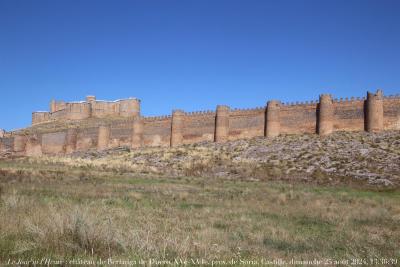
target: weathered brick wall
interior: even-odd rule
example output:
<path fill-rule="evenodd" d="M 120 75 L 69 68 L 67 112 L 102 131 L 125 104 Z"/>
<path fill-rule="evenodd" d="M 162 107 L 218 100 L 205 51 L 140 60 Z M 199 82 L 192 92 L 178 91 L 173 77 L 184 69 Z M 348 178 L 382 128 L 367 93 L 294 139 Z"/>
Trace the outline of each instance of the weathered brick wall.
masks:
<path fill-rule="evenodd" d="M 50 113 L 48 112 L 33 112 L 32 115 L 32 124 L 35 124 L 48 121 L 50 120 Z"/>
<path fill-rule="evenodd" d="M 384 121 L 377 130 L 400 130 L 400 97 L 395 96 L 382 97 L 381 93 L 368 94 L 368 98 L 344 99 L 333 99 L 329 96 L 324 103 L 330 107 L 328 131 L 358 131 L 369 130 L 367 124 L 368 112 L 371 112 L 369 99 L 373 96 L 375 105 L 379 105 L 376 115 L 372 121 Z M 72 149 L 81 150 L 95 149 L 98 145 L 99 126 L 88 128 L 81 124 L 81 128 L 77 129 L 74 138 L 67 138 L 67 129 L 51 133 L 36 133 L 28 135 L 11 134 L 0 139 L 0 149 L 4 151 L 8 150 L 20 152 L 25 149 L 27 155 L 34 155 L 63 153 Z M 134 120 L 140 120 L 140 136 L 137 142 L 145 146 L 170 146 L 173 116 L 147 117 L 136 117 L 125 118 L 117 122 L 105 124 L 101 121 L 104 127 L 110 128 L 108 142 L 102 145 L 107 147 L 128 146 L 132 145 L 133 128 Z M 274 118 L 277 134 L 318 133 L 319 120 L 324 116 L 320 116 L 320 104 L 315 101 L 295 104 L 280 104 L 276 101 L 269 101 L 274 103 Z M 267 117 L 273 113 L 268 111 L 265 107 L 244 110 L 238 109 L 230 110 L 228 106 L 219 106 L 219 112 L 223 112 L 223 141 L 265 136 L 267 127 Z M 175 116 L 175 123 L 179 120 L 173 134 L 173 140 L 178 144 L 188 144 L 206 141 L 216 141 L 216 128 L 218 112 L 211 111 L 184 113 L 184 111 L 174 112 L 180 116 Z M 74 108 L 79 111 L 81 107 L 86 110 L 89 103 L 75 103 Z M 54 112 L 52 116 L 65 116 L 66 109 Z M 107 103 L 106 108 L 111 108 L 111 112 L 116 112 L 117 106 L 113 106 Z M 72 140 L 76 140 L 76 145 L 70 144 Z M 327 121 L 322 119 L 323 124 Z"/>
<path fill-rule="evenodd" d="M 50 104 L 50 112 L 32 112 L 32 124 L 34 124 L 54 120 L 82 120 L 90 117 L 99 118 L 104 118 L 109 116 L 132 117 L 140 115 L 140 100 L 135 98 L 131 98 L 112 101 L 108 101 L 96 100 L 94 96 L 88 96 L 86 101 L 71 102 L 57 101 L 52 100 Z"/>
<path fill-rule="evenodd" d="M 250 138 L 258 136 L 263 136 L 265 129 L 265 107 L 261 107 L 259 108 L 243 110 L 242 109 L 232 110 L 229 117 L 229 140 L 234 140 L 246 138 Z"/>
<path fill-rule="evenodd" d="M 13 149 L 13 145 L 14 141 L 13 137 L 2 137 L 4 138 L 0 138 L 0 151 L 3 152 L 8 151 L 12 151 Z"/>
<path fill-rule="evenodd" d="M 143 140 L 144 146 L 169 146 L 170 144 L 171 132 L 171 128 L 172 116 L 164 116 L 162 117 L 152 117 L 144 118 Z"/>
<path fill-rule="evenodd" d="M 209 111 L 204 112 L 195 112 L 187 113 L 184 118 L 183 133 L 183 144 L 187 144 L 205 141 L 213 141 L 214 137 L 215 125 L 215 112 Z"/>
<path fill-rule="evenodd" d="M 343 101 L 334 100 L 333 104 L 334 110 L 334 122 L 333 127 L 334 131 L 361 131 L 365 129 L 364 116 L 365 118 L 365 99 L 361 99 L 357 100 L 341 100 Z"/>
<path fill-rule="evenodd" d="M 132 132 L 133 124 L 133 119 L 129 119 L 122 122 L 116 123 L 110 125 L 111 130 L 110 139 L 110 147 L 126 146 L 130 146 Z"/>
<path fill-rule="evenodd" d="M 62 131 L 64 132 L 47 133 L 42 135 L 41 140 L 42 148 L 42 152 L 45 154 L 57 154 L 64 153 L 65 149 L 66 132 Z"/>
<path fill-rule="evenodd" d="M 312 103 L 296 104 L 292 104 L 282 105 L 280 111 L 280 133 L 285 134 L 310 133 L 315 133 L 317 128 L 317 103 Z"/>
<path fill-rule="evenodd" d="M 77 135 L 76 151 L 84 151 L 92 148 L 96 148 L 97 144 L 98 132 L 99 127 L 90 127 L 92 128 L 79 129 Z"/>
<path fill-rule="evenodd" d="M 66 119 L 75 120 L 80 120 L 88 118 L 91 116 L 91 104 L 87 103 L 67 103 L 66 109 Z"/>
<path fill-rule="evenodd" d="M 383 125 L 385 130 L 400 130 L 400 98 L 390 97 L 388 97 L 384 99 L 383 109 L 384 117 Z"/>
<path fill-rule="evenodd" d="M 66 108 L 66 103 L 63 101 L 55 101 L 54 105 L 54 109 L 55 109 L 53 112 L 62 110 Z"/>
<path fill-rule="evenodd" d="M 119 104 L 119 109 L 117 114 L 120 116 L 125 117 L 129 117 L 138 116 L 140 113 L 140 100 L 139 100 L 135 98 L 131 98 L 127 99 L 117 100 L 117 101 Z"/>
<path fill-rule="evenodd" d="M 104 118 L 104 117 L 116 114 L 118 114 L 119 107 L 118 103 L 112 102 L 101 101 L 97 101 L 92 103 L 92 116 L 95 117 L 100 118 Z"/>
<path fill-rule="evenodd" d="M 26 157 L 27 156 L 41 156 L 43 152 L 42 151 L 42 143 L 41 145 L 42 136 L 37 134 L 33 134 L 35 135 L 28 136 L 27 139 L 25 150 Z"/>
<path fill-rule="evenodd" d="M 65 109 L 57 111 L 56 111 L 52 113 L 50 113 L 49 118 L 52 120 L 56 120 L 65 119 L 67 115 L 67 113 Z"/>

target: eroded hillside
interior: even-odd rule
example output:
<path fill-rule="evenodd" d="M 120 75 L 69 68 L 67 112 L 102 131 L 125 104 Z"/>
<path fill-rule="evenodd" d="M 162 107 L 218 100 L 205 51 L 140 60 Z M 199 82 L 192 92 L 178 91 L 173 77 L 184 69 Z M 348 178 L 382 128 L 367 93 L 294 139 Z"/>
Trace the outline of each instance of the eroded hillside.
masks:
<path fill-rule="evenodd" d="M 339 183 L 398 187 L 400 183 L 400 132 L 394 131 L 375 134 L 360 132 L 349 133 L 341 132 L 335 133 L 328 137 L 322 138 L 316 135 L 288 135 L 275 138 L 259 138 L 234 141 L 222 144 L 210 143 L 202 143 L 182 146 L 175 148 L 165 148 L 157 147 L 134 150 L 122 147 L 101 152 L 95 151 L 77 152 L 69 156 L 58 156 L 34 158 L 28 159 L 33 163 L 38 163 L 70 165 L 76 167 L 96 167 L 102 170 L 120 173 L 143 173 L 170 176 L 187 176 L 220 177 L 228 179 L 253 180 L 292 180 L 334 184 Z"/>

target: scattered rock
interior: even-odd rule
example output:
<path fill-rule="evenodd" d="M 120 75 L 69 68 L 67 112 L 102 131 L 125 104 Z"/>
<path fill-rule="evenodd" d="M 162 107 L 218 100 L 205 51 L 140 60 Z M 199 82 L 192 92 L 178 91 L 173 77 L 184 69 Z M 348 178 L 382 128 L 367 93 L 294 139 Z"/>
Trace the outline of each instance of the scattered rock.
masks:
<path fill-rule="evenodd" d="M 336 177 L 342 177 L 344 181 L 352 178 L 357 181 L 362 181 L 367 184 L 381 186 L 400 186 L 400 131 L 390 131 L 372 134 L 364 132 L 347 133 L 337 132 L 323 139 L 316 135 L 309 134 L 280 136 L 274 139 L 259 137 L 246 140 L 240 140 L 223 143 L 204 142 L 175 148 L 155 147 L 149 147 L 138 150 L 130 150 L 127 146 L 98 152 L 94 150 L 74 153 L 71 157 L 107 162 L 106 167 L 113 168 L 111 162 L 115 162 L 119 169 L 124 166 L 131 171 L 184 176 L 210 176 L 223 177 L 231 179 L 239 177 L 251 180 L 257 180 L 278 178 L 291 179 L 313 180 L 313 176 L 318 171 L 319 180 L 329 181 Z"/>

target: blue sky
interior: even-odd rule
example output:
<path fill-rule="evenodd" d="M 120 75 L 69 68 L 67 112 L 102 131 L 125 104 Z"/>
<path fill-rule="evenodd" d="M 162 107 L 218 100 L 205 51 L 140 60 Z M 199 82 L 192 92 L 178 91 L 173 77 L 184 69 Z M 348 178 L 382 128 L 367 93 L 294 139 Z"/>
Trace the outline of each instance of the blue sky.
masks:
<path fill-rule="evenodd" d="M 214 109 L 218 103 L 240 108 L 262 106 L 270 99 L 278 99 L 284 102 L 295 101 L 316 100 L 321 92 L 332 93 L 335 97 L 365 96 L 367 90 L 383 89 L 386 95 L 400 93 L 400 1 L 382 0 L 311 1 L 293 0 L 289 1 L 215 0 L 156 1 L 148 0 L 111 1 L 93 0 L 48 0 L 0 0 L 0 127 L 8 130 L 28 126 L 31 119 L 31 112 L 37 110 L 47 110 L 50 99 L 81 100 L 88 94 L 94 94 L 99 99 L 111 100 L 128 97 L 139 97 L 142 101 L 142 115 L 170 114 L 171 110 L 179 108 L 188 111 Z"/>

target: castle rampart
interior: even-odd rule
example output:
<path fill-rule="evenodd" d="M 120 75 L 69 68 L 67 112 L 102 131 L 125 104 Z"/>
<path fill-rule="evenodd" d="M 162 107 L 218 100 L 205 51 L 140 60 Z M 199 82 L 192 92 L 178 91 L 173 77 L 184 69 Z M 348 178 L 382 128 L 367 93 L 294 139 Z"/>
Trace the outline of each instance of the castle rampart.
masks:
<path fill-rule="evenodd" d="M 284 134 L 316 133 L 322 136 L 338 131 L 366 131 L 373 132 L 385 130 L 400 130 L 400 96 L 385 96 L 380 90 L 375 93 L 368 93 L 367 98 L 334 99 L 329 95 L 325 94 L 321 95 L 319 101 L 313 101 L 290 103 L 282 103 L 278 101 L 269 101 L 265 107 L 261 107 L 249 109 L 231 109 L 227 106 L 217 106 L 216 111 L 185 112 L 181 110 L 174 110 L 172 115 L 151 117 L 140 117 L 140 101 L 135 99 L 129 99 L 125 102 L 121 100 L 111 102 L 99 101 L 92 97 L 82 102 L 62 103 L 56 102 L 52 103 L 54 112 L 48 112 L 52 116 L 62 120 L 75 120 L 74 126 L 65 123 L 64 128 L 50 126 L 46 131 L 37 130 L 37 126 L 18 131 L 7 133 L 3 132 L 0 138 L 0 151 L 12 151 L 20 155 L 62 154 L 95 149 L 101 150 L 119 146 L 128 146 L 132 148 L 138 148 L 144 146 L 176 146 L 206 141 L 211 142 L 223 142 L 240 139 L 264 136 L 268 138 Z M 83 120 L 94 117 L 98 118 L 98 124 L 88 126 L 84 123 L 80 124 L 79 120 Z M 117 115 L 118 119 L 106 120 L 101 119 L 109 115 Z M 36 115 L 40 119 L 45 115 Z"/>
<path fill-rule="evenodd" d="M 32 125 L 57 120 L 81 120 L 89 118 L 103 118 L 111 116 L 118 117 L 134 117 L 140 115 L 140 100 L 133 98 L 124 99 L 113 101 L 108 101 L 96 100 L 95 96 L 87 96 L 86 101 L 74 102 L 68 102 L 51 100 L 50 105 L 50 111 L 41 111 L 32 113 Z"/>
<path fill-rule="evenodd" d="M 201 112 L 193 112 L 185 113 L 185 117 L 183 131 L 183 144 L 187 144 L 205 141 L 213 142 L 214 140 L 215 129 L 216 117 L 215 119 L 216 114 L 215 111 L 207 111 Z"/>
<path fill-rule="evenodd" d="M 91 117 L 91 103 L 70 102 L 72 103 L 66 103 L 65 113 L 66 119 L 73 120 L 81 120 L 86 119 Z"/>
<path fill-rule="evenodd" d="M 119 101 L 119 115 L 123 117 L 132 117 L 139 116 L 140 114 L 140 101 L 137 99 L 125 99 Z"/>
<path fill-rule="evenodd" d="M 32 115 L 32 124 L 39 124 L 37 123 L 45 122 L 50 120 L 50 114 L 49 112 L 39 111 L 37 112 L 33 112 Z"/>
<path fill-rule="evenodd" d="M 45 154 L 62 154 L 66 152 L 65 150 L 65 146 L 67 133 L 64 131 L 60 131 L 58 132 L 50 133 L 46 133 L 42 135 L 41 139 L 42 149 L 42 153 Z"/>

